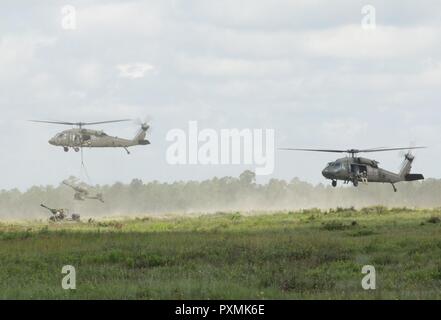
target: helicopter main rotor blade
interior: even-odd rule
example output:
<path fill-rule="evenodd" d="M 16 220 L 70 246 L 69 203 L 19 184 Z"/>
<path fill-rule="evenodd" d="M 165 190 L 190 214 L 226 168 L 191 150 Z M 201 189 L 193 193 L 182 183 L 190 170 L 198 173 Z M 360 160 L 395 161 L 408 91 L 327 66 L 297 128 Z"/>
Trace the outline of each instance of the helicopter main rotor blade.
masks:
<path fill-rule="evenodd" d="M 55 121 L 49 121 L 33 120 L 29 120 L 30 122 L 41 123 L 57 124 L 66 125 L 76 125 L 76 123 L 69 122 Z"/>
<path fill-rule="evenodd" d="M 424 149 L 428 147 L 422 146 L 419 147 L 409 147 L 391 148 L 387 148 L 371 149 L 359 150 L 358 152 L 362 153 L 377 152 L 391 151 L 402 150 L 407 150 L 420 149 Z"/>
<path fill-rule="evenodd" d="M 80 123 L 83 125 L 90 125 L 103 124 L 112 123 L 125 122 L 132 121 L 132 119 L 123 119 L 119 120 L 115 120 L 105 121 L 96 122 Z"/>
<path fill-rule="evenodd" d="M 338 153 L 345 153 L 348 151 L 346 150 L 342 150 L 324 149 L 308 149 L 290 148 L 279 148 L 279 150 L 292 151 L 304 151 L 317 152 L 321 152 Z"/>
<path fill-rule="evenodd" d="M 279 150 L 296 151 L 301 151 L 318 152 L 339 153 L 345 153 L 354 154 L 361 153 L 382 152 L 387 151 L 404 150 L 419 149 L 423 149 L 427 147 L 404 147 L 402 148 L 386 148 L 364 149 L 361 150 L 357 149 L 340 150 L 332 149 L 315 149 L 283 148 L 279 148 Z"/>
<path fill-rule="evenodd" d="M 28 121 L 39 123 L 57 124 L 64 125 L 79 126 L 79 127 L 91 125 L 103 124 L 112 123 L 122 122 L 133 121 L 130 119 L 122 119 L 118 120 L 103 121 L 95 122 L 74 122 L 54 121 L 48 121 L 34 120 L 30 120 Z"/>

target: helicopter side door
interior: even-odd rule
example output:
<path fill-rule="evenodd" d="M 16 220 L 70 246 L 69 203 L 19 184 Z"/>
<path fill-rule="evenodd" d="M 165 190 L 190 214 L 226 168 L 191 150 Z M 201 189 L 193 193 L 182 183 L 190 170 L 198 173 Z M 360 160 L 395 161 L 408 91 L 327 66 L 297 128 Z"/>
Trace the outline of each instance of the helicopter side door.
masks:
<path fill-rule="evenodd" d="M 81 144 L 81 135 L 79 134 L 74 134 L 74 143 L 76 146 L 80 146 Z"/>
<path fill-rule="evenodd" d="M 373 166 L 368 166 L 368 179 L 369 181 L 378 182 L 379 180 L 379 172 L 378 168 L 372 167 Z"/>
<path fill-rule="evenodd" d="M 72 132 L 68 132 L 70 133 L 67 133 L 67 139 L 68 145 L 69 147 L 73 147 L 74 145 L 74 134 Z"/>
<path fill-rule="evenodd" d="M 83 133 L 81 138 L 82 140 L 81 139 L 81 144 L 82 146 L 86 146 L 90 147 L 92 144 L 92 136 L 88 133 Z"/>
<path fill-rule="evenodd" d="M 76 147 L 81 146 L 81 135 L 73 132 L 71 132 L 67 134 L 67 138 L 68 144 L 70 147 Z"/>
<path fill-rule="evenodd" d="M 360 178 L 363 182 L 367 182 L 368 180 L 368 166 L 363 164 L 353 163 L 351 165 L 351 172 L 353 176 Z"/>
<path fill-rule="evenodd" d="M 345 176 L 350 176 L 351 172 L 351 166 L 349 161 L 346 160 L 341 163 L 342 165 L 343 171 Z"/>

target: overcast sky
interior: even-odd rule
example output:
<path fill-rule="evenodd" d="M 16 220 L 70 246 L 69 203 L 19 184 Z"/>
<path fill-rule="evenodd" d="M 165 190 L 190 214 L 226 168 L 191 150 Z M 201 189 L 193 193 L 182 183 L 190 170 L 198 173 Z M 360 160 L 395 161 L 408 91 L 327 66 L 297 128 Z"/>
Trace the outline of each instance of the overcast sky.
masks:
<path fill-rule="evenodd" d="M 64 127 L 28 123 L 27 119 L 89 121 L 151 116 L 152 120 L 151 146 L 134 148 L 129 156 L 122 150 L 85 150 L 85 157 L 91 183 L 100 184 L 135 179 L 167 181 L 210 178 L 214 176 L 237 175 L 248 166 L 170 166 L 165 160 L 166 149 L 171 144 L 165 140 L 166 133 L 173 128 L 186 129 L 190 120 L 198 120 L 200 128 L 275 128 L 277 147 L 299 147 L 356 148 L 426 145 L 431 148 L 418 152 L 414 169 L 430 177 L 440 178 L 441 143 L 440 104 L 441 98 L 441 2 L 437 0 L 342 1 L 295 0 L 240 0 L 74 1 L 37 1 L 6 1 L 1 2 L 0 19 L 0 148 L 0 189 L 26 188 L 32 185 L 56 184 L 70 175 L 86 177 L 81 170 L 79 154 L 51 146 L 46 141 Z M 274 175 L 258 178 L 262 183 L 271 177 L 289 179 L 296 177 L 315 183 L 326 182 L 320 173 L 325 164 L 339 155 L 277 152 Z M 134 123 L 102 126 L 108 134 L 133 137 L 138 127 Z M 362 29 L 362 8 L 367 3 L 376 8 L 376 30 Z M 374 155 L 388 169 L 398 171 L 402 155 L 393 153 Z M 64 30 L 62 7 L 72 5 L 76 10 L 76 30 Z"/>

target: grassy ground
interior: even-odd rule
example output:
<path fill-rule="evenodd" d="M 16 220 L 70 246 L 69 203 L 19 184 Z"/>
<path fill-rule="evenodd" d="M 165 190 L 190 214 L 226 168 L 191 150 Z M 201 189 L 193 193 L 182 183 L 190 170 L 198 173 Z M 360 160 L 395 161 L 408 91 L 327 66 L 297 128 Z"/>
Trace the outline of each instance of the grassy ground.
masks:
<path fill-rule="evenodd" d="M 190 218 L 155 219 L 149 218 L 118 221 L 52 224 L 42 223 L 0 224 L 0 298 L 39 299 L 249 299 L 392 299 L 426 298 L 441 300 L 441 211 L 416 211 L 401 209 L 368 208 L 360 211 L 350 210 L 287 212 L 246 216 L 239 214 L 220 214 Z M 361 289 L 362 269 L 364 265 L 375 265 L 377 274 L 377 290 L 368 292 Z M 67 292 L 61 288 L 62 270 L 63 265 L 75 265 L 77 274 L 77 290 Z"/>

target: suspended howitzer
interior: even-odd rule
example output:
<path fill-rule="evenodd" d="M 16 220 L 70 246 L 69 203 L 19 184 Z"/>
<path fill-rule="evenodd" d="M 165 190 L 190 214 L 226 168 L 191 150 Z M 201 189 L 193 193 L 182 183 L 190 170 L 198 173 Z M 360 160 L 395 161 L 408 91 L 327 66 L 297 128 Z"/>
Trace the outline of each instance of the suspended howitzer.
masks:
<path fill-rule="evenodd" d="M 83 201 L 87 199 L 96 200 L 100 201 L 100 202 L 104 203 L 103 195 L 100 193 L 94 194 L 96 195 L 91 195 L 86 187 L 76 184 L 65 179 L 62 183 L 75 191 L 74 198 L 76 200 Z"/>

